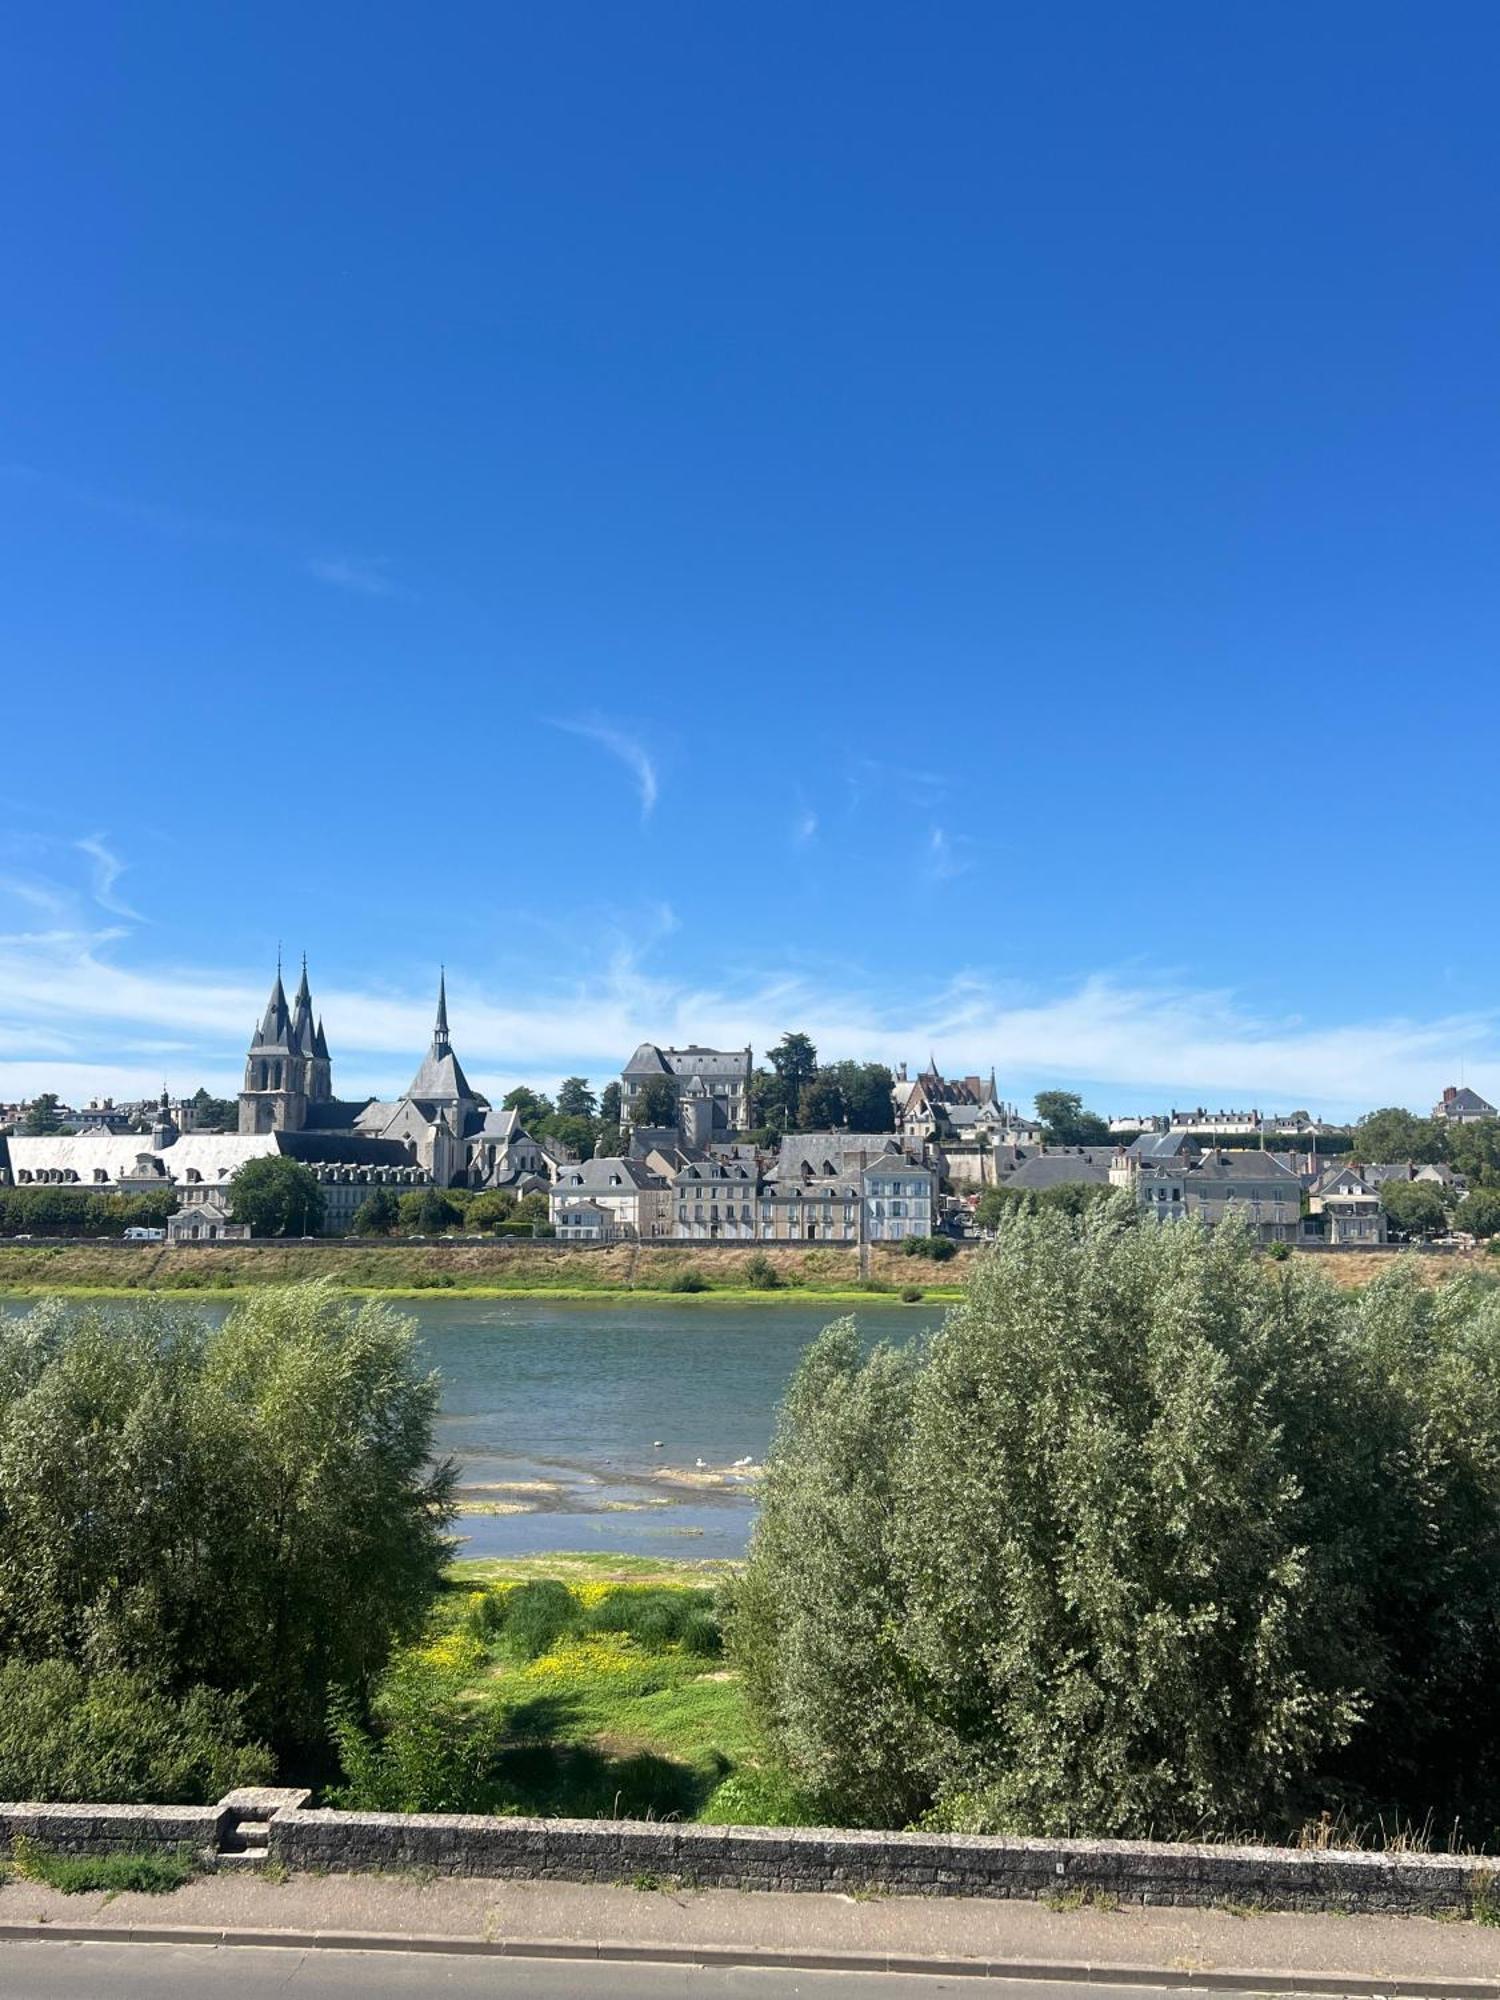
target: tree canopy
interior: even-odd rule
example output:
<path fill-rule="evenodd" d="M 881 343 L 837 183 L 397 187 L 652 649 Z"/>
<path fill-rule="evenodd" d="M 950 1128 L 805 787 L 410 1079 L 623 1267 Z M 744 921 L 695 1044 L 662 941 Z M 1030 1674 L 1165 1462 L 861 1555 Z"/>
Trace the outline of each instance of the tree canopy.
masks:
<path fill-rule="evenodd" d="M 1076 1219 L 1056 1212 L 1015 1213 L 930 1346 L 865 1354 L 850 1322 L 831 1328 L 803 1362 L 784 1403 L 731 1632 L 754 1708 L 774 1747 L 825 1814 L 861 1823 L 1045 1834 L 1188 1836 L 1253 1829 L 1281 1837 L 1321 1809 L 1454 1817 L 1487 1829 L 1500 1802 L 1500 1745 L 1488 1709 L 1500 1661 L 1500 1295 L 1476 1280 L 1431 1289 L 1403 1267 L 1350 1295 L 1289 1263 L 1267 1267 L 1240 1226 L 1151 1225 L 1120 1195 Z"/>
<path fill-rule="evenodd" d="M 453 1469 L 432 1464 L 437 1383 L 416 1361 L 413 1328 L 380 1304 L 350 1302 L 326 1282 L 251 1292 L 217 1329 L 162 1302 L 70 1308 L 53 1301 L 0 1322 L 0 1659 L 69 1661 L 85 1672 L 137 1675 L 175 1701 L 202 1687 L 238 1701 L 247 1731 L 277 1746 L 315 1744 L 322 1738 L 330 1691 L 344 1687 L 363 1697 L 397 1640 L 415 1635 L 446 1561 Z"/>
<path fill-rule="evenodd" d="M 1369 1112 L 1358 1121 L 1354 1129 L 1353 1155 L 1362 1164 L 1389 1162 L 1435 1163 L 1445 1157 L 1447 1139 L 1438 1122 L 1429 1117 L 1419 1117 L 1402 1107 L 1384 1107 Z"/>
<path fill-rule="evenodd" d="M 20 1128 L 25 1136 L 48 1136 L 58 1133 L 61 1129 L 59 1098 L 55 1093 L 45 1092 L 31 1100 Z"/>
<path fill-rule="evenodd" d="M 234 1222 L 248 1224 L 254 1236 L 308 1236 L 317 1234 L 322 1226 L 325 1205 L 322 1191 L 312 1170 L 303 1163 L 275 1153 L 246 1161 L 236 1170 L 229 1183 L 230 1212 Z"/>
<path fill-rule="evenodd" d="M 1100 1116 L 1084 1109 L 1080 1095 L 1059 1090 L 1039 1092 L 1034 1099 L 1036 1112 L 1043 1126 L 1043 1144 L 1064 1146 L 1106 1145 L 1110 1138 L 1108 1122 Z"/>
<path fill-rule="evenodd" d="M 1390 1180 L 1384 1183 L 1381 1190 L 1381 1202 L 1390 1223 L 1401 1236 L 1416 1238 L 1424 1238 L 1443 1233 L 1449 1225 L 1449 1201 L 1444 1187 L 1434 1182 Z"/>
<path fill-rule="evenodd" d="M 647 1080 L 635 1097 L 631 1116 L 635 1126 L 649 1128 L 662 1128 L 675 1126 L 677 1119 L 677 1097 L 672 1082 L 665 1076 L 653 1076 Z"/>

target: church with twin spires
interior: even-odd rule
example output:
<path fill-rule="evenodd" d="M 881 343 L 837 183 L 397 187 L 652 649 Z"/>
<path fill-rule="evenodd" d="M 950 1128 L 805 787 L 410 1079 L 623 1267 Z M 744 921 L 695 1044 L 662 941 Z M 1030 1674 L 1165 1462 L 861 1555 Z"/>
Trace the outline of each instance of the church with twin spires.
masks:
<path fill-rule="evenodd" d="M 334 1095 L 329 1047 L 322 1020 L 314 1009 L 304 957 L 299 985 L 288 1003 L 279 966 L 267 1005 L 252 1034 L 239 1101 L 240 1134 L 326 1134 L 398 1144 L 441 1186 L 511 1187 L 545 1169 L 541 1151 L 521 1128 L 515 1112 L 497 1111 L 469 1082 L 452 1046 L 448 1024 L 445 974 L 441 973 L 432 1042 L 407 1090 L 396 1099 L 345 1100 Z"/>

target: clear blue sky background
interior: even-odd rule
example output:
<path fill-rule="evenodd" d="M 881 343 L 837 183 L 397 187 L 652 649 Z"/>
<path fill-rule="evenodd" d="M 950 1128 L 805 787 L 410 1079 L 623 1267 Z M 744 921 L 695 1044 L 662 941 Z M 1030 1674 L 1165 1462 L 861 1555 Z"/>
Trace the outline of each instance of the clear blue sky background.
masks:
<path fill-rule="evenodd" d="M 1499 17 L 1490 5 L 910 4 L 194 5 L 12 7 L 0 28 L 0 167 L 9 193 L 0 338 L 4 788 L 0 811 L 0 1092 L 232 1080 L 277 947 L 309 952 L 344 1088 L 398 1085 L 420 1054 L 437 960 L 449 962 L 457 1045 L 488 1084 L 614 1069 L 637 1038 L 765 1039 L 807 1026 L 827 1052 L 997 1067 L 1009 1095 L 1071 1082 L 1108 1108 L 1225 1097 L 1333 1110 L 1431 1096 L 1461 1073 L 1500 1096 L 1494 921 L 1500 405 L 1496 390 Z"/>

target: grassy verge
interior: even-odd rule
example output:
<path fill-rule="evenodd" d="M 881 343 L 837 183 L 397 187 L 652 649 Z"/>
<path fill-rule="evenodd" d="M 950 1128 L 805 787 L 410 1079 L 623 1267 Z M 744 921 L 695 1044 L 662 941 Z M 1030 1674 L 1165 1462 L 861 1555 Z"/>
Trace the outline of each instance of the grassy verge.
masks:
<path fill-rule="evenodd" d="M 590 1553 L 456 1563 L 423 1640 L 394 1662 L 378 1703 L 375 1735 L 350 1734 L 344 1761 L 349 1783 L 332 1797 L 341 1805 L 413 1810 L 438 1808 L 573 1817 L 619 1816 L 735 1823 L 805 1823 L 812 1815 L 760 1744 L 737 1671 L 723 1657 L 712 1593 L 731 1565 L 682 1563 Z"/>
<path fill-rule="evenodd" d="M 876 1248 L 868 1276 L 861 1276 L 857 1251 L 837 1246 L 759 1251 L 672 1244 L 618 1245 L 596 1250 L 519 1241 L 265 1243 L 254 1245 L 163 1246 L 118 1243 L 24 1243 L 0 1240 L 0 1294 L 126 1297 L 139 1292 L 177 1292 L 210 1297 L 315 1277 L 330 1277 L 351 1293 L 415 1299 L 436 1295 L 587 1302 L 757 1305 L 896 1301 L 910 1288 L 939 1301 L 959 1295 L 971 1252 L 941 1267 Z"/>
<path fill-rule="evenodd" d="M 40 1883 L 66 1894 L 101 1892 L 115 1894 L 127 1892 L 168 1893 L 185 1885 L 197 1871 L 197 1861 L 186 1848 L 114 1852 L 95 1856 L 64 1853 L 21 1835 L 13 1844 L 12 1859 L 16 1872 L 25 1880 Z"/>

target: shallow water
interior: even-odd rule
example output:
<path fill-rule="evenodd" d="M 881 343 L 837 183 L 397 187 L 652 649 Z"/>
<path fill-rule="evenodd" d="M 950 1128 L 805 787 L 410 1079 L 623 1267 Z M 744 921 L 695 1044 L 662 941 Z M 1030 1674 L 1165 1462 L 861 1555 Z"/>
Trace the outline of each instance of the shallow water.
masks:
<path fill-rule="evenodd" d="M 466 1509 L 458 1523 L 463 1555 L 506 1556 L 570 1549 L 696 1559 L 742 1555 L 755 1511 L 755 1476 L 733 1464 L 741 1458 L 760 1464 L 769 1443 L 776 1406 L 804 1347 L 845 1308 L 834 1305 L 721 1306 L 480 1299 L 437 1299 L 399 1303 L 418 1323 L 422 1346 L 443 1381 L 438 1445 L 458 1459 Z M 942 1309 L 880 1305 L 861 1315 L 861 1331 L 870 1339 L 906 1340 L 937 1323 Z M 219 1318 L 226 1307 L 203 1303 L 200 1309 Z"/>

